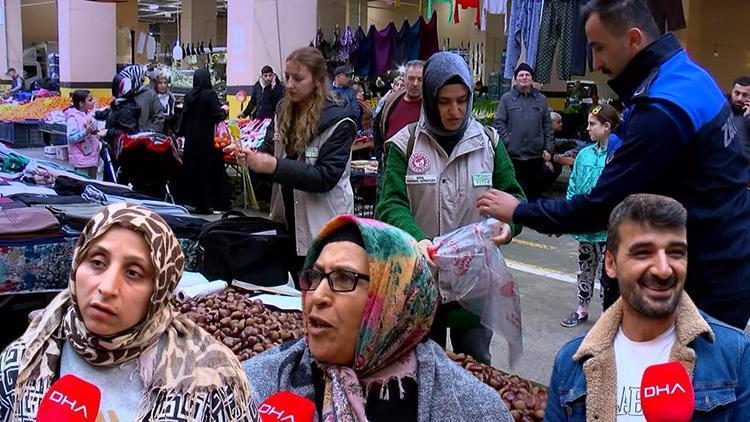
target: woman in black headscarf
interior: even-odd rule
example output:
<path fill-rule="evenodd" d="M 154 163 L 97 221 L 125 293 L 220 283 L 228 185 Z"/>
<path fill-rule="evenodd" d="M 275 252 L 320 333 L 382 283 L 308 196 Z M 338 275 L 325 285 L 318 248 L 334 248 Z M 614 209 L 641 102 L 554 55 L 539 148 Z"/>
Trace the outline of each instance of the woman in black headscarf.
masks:
<path fill-rule="evenodd" d="M 213 146 L 214 129 L 215 125 L 227 118 L 227 107 L 220 104 L 218 97 L 212 88 L 209 72 L 205 68 L 195 72 L 192 91 L 185 96 L 184 109 L 179 134 L 185 137 L 182 172 L 177 189 L 177 198 L 179 202 L 195 207 L 197 213 L 202 214 L 210 213 L 212 208 L 216 210 L 227 210 L 231 208 L 227 179 L 223 158 L 223 152 Z"/>

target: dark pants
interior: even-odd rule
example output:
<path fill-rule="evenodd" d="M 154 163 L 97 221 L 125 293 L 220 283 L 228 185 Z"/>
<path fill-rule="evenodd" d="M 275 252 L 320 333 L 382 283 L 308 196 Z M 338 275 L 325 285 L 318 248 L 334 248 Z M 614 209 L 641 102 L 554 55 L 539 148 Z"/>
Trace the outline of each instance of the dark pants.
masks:
<path fill-rule="evenodd" d="M 491 356 L 489 351 L 490 343 L 493 334 L 491 330 L 482 326 L 474 326 L 472 327 L 450 328 L 450 335 L 453 352 L 458 354 L 462 353 L 471 356 L 478 362 L 491 365 Z M 437 312 L 431 329 L 430 338 L 440 345 L 445 348 L 447 343 L 447 315 L 449 310 L 461 307 L 455 302 L 444 304 L 439 304 Z"/>
<path fill-rule="evenodd" d="M 512 162 L 517 180 L 523 189 L 526 196 L 529 201 L 538 199 L 546 188 L 546 184 L 549 177 L 546 175 L 544 161 L 541 157 L 537 159 L 521 160 L 512 160 Z"/>
<path fill-rule="evenodd" d="M 605 271 L 602 271 L 600 282 L 602 290 L 603 302 L 603 311 L 606 311 L 620 296 L 618 281 L 608 276 Z"/>

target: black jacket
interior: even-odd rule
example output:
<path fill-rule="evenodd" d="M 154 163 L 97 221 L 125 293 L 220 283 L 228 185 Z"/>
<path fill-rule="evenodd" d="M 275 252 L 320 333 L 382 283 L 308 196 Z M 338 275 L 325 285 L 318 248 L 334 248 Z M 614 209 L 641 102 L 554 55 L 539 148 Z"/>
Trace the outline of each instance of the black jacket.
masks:
<path fill-rule="evenodd" d="M 273 118 L 278 103 L 283 97 L 285 88 L 277 76 L 274 87 L 265 84 L 261 77 L 255 84 L 252 91 L 250 101 L 242 114 L 243 117 L 247 117 L 263 119 L 268 118 Z"/>
<path fill-rule="evenodd" d="M 106 121 L 105 127 L 107 130 L 106 139 L 112 146 L 115 140 L 122 134 L 130 134 L 139 132 L 139 121 L 141 109 L 132 97 L 115 99 L 111 104 L 109 109 L 101 111 L 95 113 L 95 119 Z"/>
<path fill-rule="evenodd" d="M 321 147 L 318 153 L 318 158 L 316 164 L 312 165 L 290 158 L 279 159 L 272 181 L 294 189 L 311 192 L 326 192 L 332 189 L 337 184 L 345 170 L 350 157 L 352 144 L 356 134 L 356 127 L 353 122 L 349 124 L 341 124 Z M 318 131 L 319 134 L 344 118 L 354 118 L 350 107 L 332 102 L 327 102 L 323 109 Z"/>

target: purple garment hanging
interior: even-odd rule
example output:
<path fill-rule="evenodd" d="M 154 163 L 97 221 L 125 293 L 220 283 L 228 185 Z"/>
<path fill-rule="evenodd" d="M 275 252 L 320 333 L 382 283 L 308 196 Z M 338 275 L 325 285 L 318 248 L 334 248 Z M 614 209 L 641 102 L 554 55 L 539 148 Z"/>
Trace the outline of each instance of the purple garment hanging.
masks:
<path fill-rule="evenodd" d="M 340 61 L 345 62 L 349 61 L 350 53 L 351 55 L 354 39 L 351 28 L 348 24 L 345 28 L 340 41 L 339 57 L 338 57 Z"/>
<path fill-rule="evenodd" d="M 374 59 L 375 65 L 373 69 L 371 69 L 371 75 L 383 75 L 389 68 L 391 57 L 395 44 L 395 36 L 397 32 L 396 26 L 392 21 L 383 29 L 375 32 L 374 43 Z"/>

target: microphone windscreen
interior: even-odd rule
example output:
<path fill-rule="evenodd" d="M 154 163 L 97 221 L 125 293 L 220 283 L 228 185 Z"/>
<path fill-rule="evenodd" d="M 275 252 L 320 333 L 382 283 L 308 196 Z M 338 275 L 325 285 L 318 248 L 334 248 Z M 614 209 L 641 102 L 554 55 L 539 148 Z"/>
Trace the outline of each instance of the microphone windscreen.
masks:
<path fill-rule="evenodd" d="M 641 395 L 641 405 L 645 419 L 649 422 L 685 422 L 691 420 L 694 409 L 694 393 L 690 377 L 681 363 L 677 362 L 670 362 L 663 364 L 653 365 L 645 369 L 642 379 L 640 391 Z"/>
<path fill-rule="evenodd" d="M 73 375 L 69 374 L 62 377 L 52 385 L 43 398 L 37 413 L 37 422 L 96 422 L 101 400 L 101 393 L 98 387 Z"/>
<path fill-rule="evenodd" d="M 312 422 L 314 417 L 315 409 L 315 404 L 310 400 L 295 394 L 289 391 L 281 391 L 268 397 L 258 408 L 262 422 L 284 422 L 288 421 L 301 422 Z"/>

